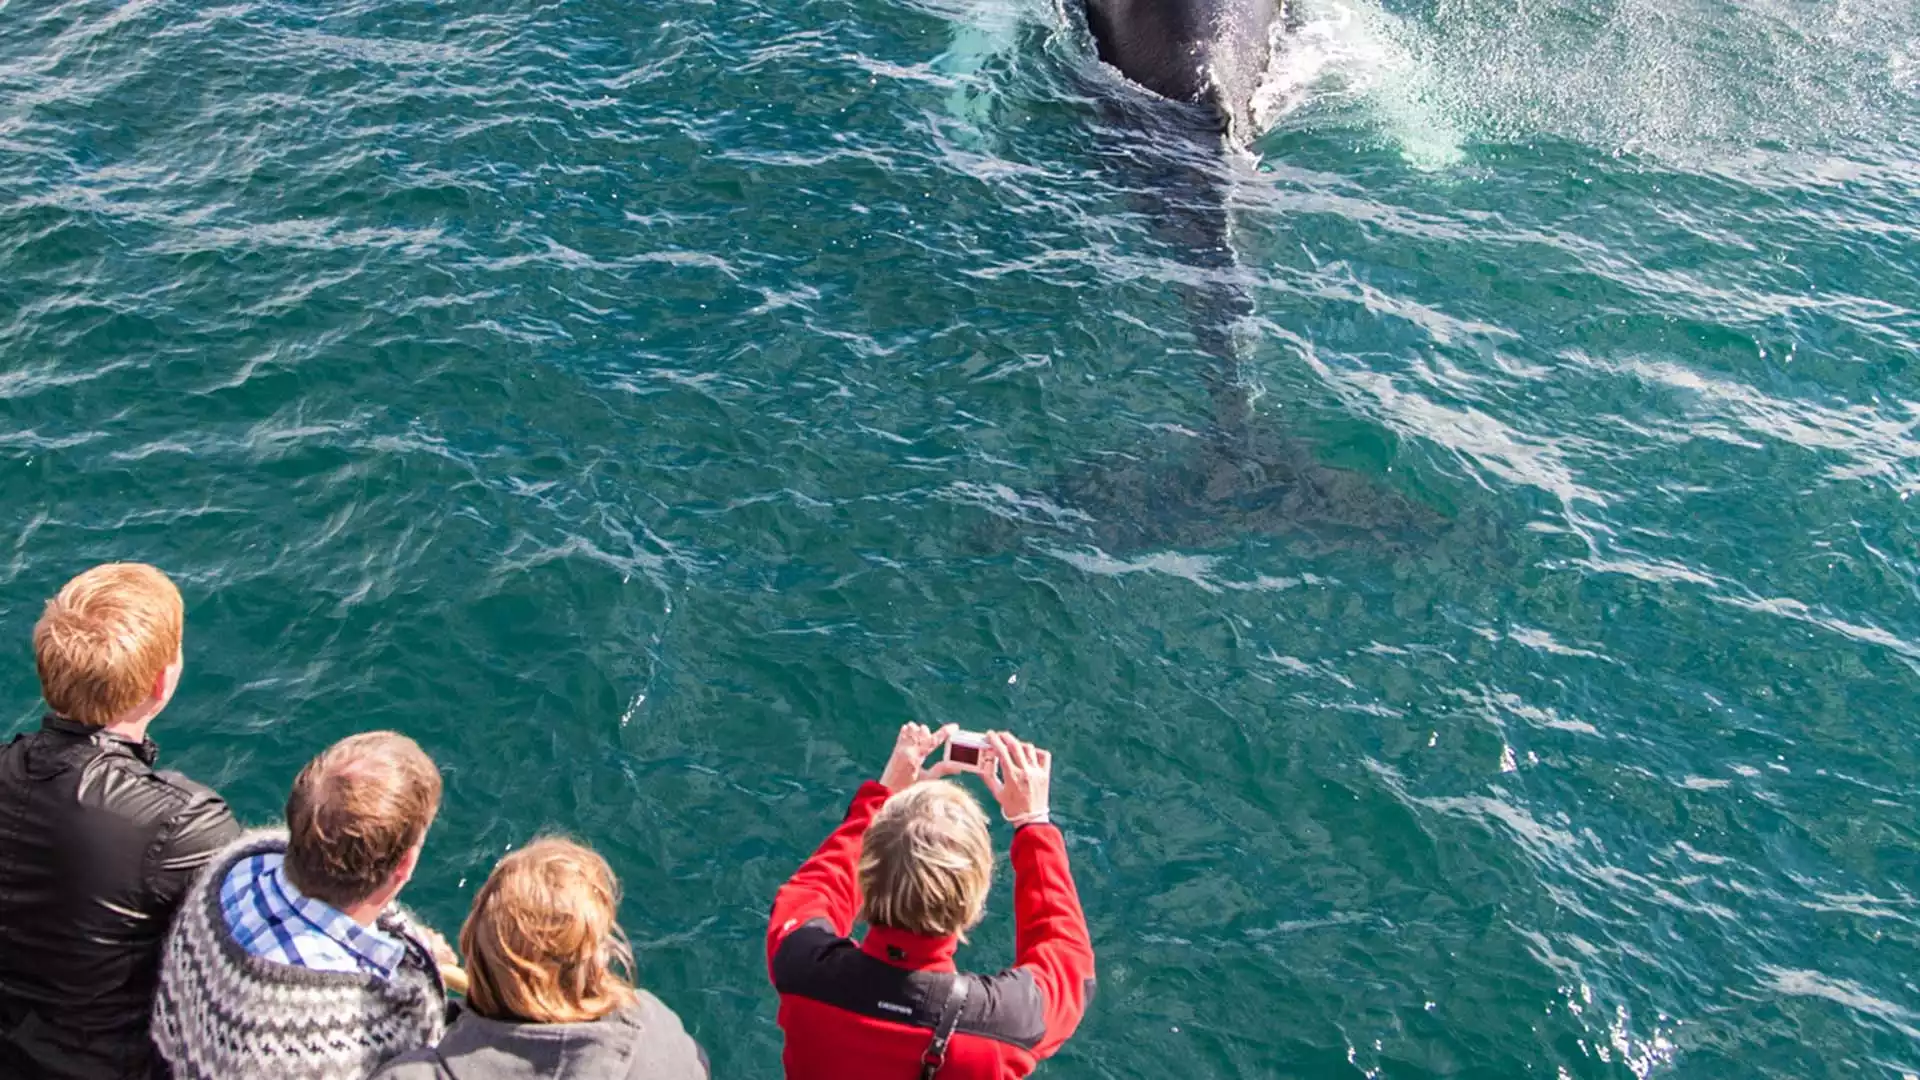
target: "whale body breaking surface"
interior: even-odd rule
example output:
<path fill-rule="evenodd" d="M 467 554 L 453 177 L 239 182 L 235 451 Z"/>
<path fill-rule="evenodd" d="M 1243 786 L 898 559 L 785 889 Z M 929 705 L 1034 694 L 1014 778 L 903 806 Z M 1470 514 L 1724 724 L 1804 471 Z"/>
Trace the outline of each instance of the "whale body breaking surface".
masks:
<path fill-rule="evenodd" d="M 1139 86 L 1172 100 L 1213 106 L 1219 113 L 1222 125 L 1230 129 L 1244 128 L 1250 120 L 1252 94 L 1269 66 L 1272 33 L 1284 13 L 1278 0 L 1085 0 L 1087 21 L 1101 59 Z"/>

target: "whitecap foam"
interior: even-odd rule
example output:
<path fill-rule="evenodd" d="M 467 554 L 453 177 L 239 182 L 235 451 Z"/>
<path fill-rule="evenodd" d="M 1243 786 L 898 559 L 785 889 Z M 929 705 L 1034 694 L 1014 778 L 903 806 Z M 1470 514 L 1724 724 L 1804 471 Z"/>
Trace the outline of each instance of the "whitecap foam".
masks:
<path fill-rule="evenodd" d="M 1386 138 L 1398 147 L 1407 162 L 1421 169 L 1449 169 L 1464 159 L 1462 130 L 1440 107 L 1430 68 L 1420 58 L 1418 25 L 1389 12 L 1372 0 L 1297 0 L 1286 26 L 1276 26 L 1268 73 L 1254 94 L 1252 106 L 1257 126 L 1264 131 L 1313 101 L 1328 95 L 1362 101 Z"/>
<path fill-rule="evenodd" d="M 1719 6 L 1666 0 L 1619 0 L 1598 11 L 1581 0 L 1443 0 L 1412 17 L 1394 13 L 1375 0 L 1296 0 L 1290 29 L 1277 30 L 1272 63 L 1254 103 L 1264 131 L 1310 104 L 1356 101 L 1414 166 L 1440 170 L 1459 164 L 1468 141 L 1505 142 L 1548 136 L 1578 141 L 1610 153 L 1632 153 L 1691 163 L 1710 162 L 1731 150 L 1763 144 L 1822 145 L 1901 122 L 1905 96 L 1920 85 L 1920 61 L 1910 43 L 1920 32 L 1920 7 L 1888 2 L 1812 6 L 1772 0 L 1744 5 L 1732 21 Z"/>

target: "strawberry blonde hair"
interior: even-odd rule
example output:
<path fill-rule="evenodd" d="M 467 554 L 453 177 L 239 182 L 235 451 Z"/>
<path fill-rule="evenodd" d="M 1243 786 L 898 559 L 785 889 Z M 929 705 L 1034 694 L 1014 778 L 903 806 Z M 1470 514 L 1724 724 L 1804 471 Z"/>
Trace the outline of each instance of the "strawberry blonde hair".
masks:
<path fill-rule="evenodd" d="M 961 936 L 981 920 L 991 883 L 992 850 L 986 817 L 972 795 L 948 781 L 923 781 L 891 796 L 874 817 L 864 836 L 857 870 L 864 918 L 870 925 L 935 936 Z"/>
<path fill-rule="evenodd" d="M 470 982 L 468 1002 L 478 1014 L 494 1020 L 542 1023 L 568 1023 L 594 1020 L 635 1003 L 632 951 L 616 920 L 620 886 L 605 860 L 591 849 L 562 837 L 547 837 L 502 858 L 476 896 L 459 938 Z"/>
<path fill-rule="evenodd" d="M 150 698 L 166 670 L 182 653 L 184 604 L 177 586 L 158 568 L 138 563 L 109 563 L 92 568 L 71 580 L 47 603 L 33 633 L 36 664 L 45 701 L 57 716 L 95 727 L 107 725 Z"/>

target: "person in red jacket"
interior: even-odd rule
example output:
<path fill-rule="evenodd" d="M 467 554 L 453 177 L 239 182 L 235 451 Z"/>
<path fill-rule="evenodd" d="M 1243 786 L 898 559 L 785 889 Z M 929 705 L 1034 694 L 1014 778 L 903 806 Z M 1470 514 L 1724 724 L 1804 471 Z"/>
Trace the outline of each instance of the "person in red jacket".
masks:
<path fill-rule="evenodd" d="M 1016 830 L 1011 846 L 1015 878 L 1016 964 L 997 975 L 961 974 L 953 961 L 956 948 L 982 917 L 991 878 L 992 850 L 985 817 L 972 795 L 940 777 L 968 769 L 946 761 L 925 771 L 923 763 L 956 729 L 905 724 L 880 781 L 860 787 L 843 822 L 775 897 L 768 938 L 769 971 L 780 998 L 778 1021 L 785 1035 L 784 1065 L 789 1080 L 932 1080 L 1018 1080 L 1059 1049 L 1078 1026 L 1094 992 L 1094 959 L 1088 927 L 1073 883 L 1061 831 L 1048 820 L 1051 754 L 999 731 L 988 735 L 990 755 L 979 774 Z M 870 924 L 864 940 L 850 939 L 856 916 Z"/>

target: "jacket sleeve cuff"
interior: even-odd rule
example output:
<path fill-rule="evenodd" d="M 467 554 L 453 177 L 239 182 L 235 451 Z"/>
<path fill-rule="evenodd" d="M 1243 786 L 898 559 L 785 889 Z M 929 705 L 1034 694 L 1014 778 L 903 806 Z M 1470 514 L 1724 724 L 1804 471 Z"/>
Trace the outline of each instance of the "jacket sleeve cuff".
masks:
<path fill-rule="evenodd" d="M 1042 834 L 1049 833 L 1064 844 L 1064 837 L 1057 823 L 1048 820 L 1027 823 L 1016 827 L 1014 834 L 1014 843 L 1021 843 L 1023 838 L 1030 842 L 1041 840 Z"/>

